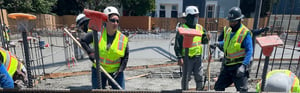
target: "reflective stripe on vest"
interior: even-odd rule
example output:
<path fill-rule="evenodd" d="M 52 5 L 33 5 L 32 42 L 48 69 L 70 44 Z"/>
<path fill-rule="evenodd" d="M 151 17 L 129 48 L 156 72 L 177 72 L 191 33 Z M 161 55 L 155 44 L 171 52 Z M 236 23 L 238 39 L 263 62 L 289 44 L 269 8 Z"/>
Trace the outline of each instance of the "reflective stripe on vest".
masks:
<path fill-rule="evenodd" d="M 225 33 L 229 33 L 232 29 L 229 27 L 225 26 L 224 29 Z M 226 41 L 228 35 L 224 34 L 224 41 Z"/>
<path fill-rule="evenodd" d="M 201 46 L 201 39 L 200 41 L 194 42 L 192 43 L 192 47 Z"/>
<path fill-rule="evenodd" d="M 246 31 L 246 30 L 243 26 L 241 33 L 240 31 L 239 36 L 237 40 L 237 43 L 242 43 L 242 39 L 244 35 L 244 34 Z"/>
<path fill-rule="evenodd" d="M 189 48 L 189 52 L 188 56 L 191 57 L 195 56 L 196 55 L 201 55 L 202 53 L 202 46 L 201 42 L 202 38 L 201 36 L 195 36 L 193 39 L 192 47 Z M 196 31 L 197 31 L 201 34 L 203 34 L 204 33 L 203 28 L 200 24 L 197 24 L 196 27 Z M 190 28 L 185 24 L 183 24 L 182 27 L 186 28 Z M 185 54 L 185 49 L 182 49 L 182 54 Z"/>
<path fill-rule="evenodd" d="M 238 64 L 243 62 L 241 61 L 234 62 L 230 62 L 234 60 L 236 59 L 244 57 L 246 54 L 245 49 L 241 47 L 242 43 L 242 42 L 246 36 L 249 31 L 248 30 L 242 23 L 241 26 L 233 36 L 231 38 L 232 29 L 229 27 L 224 27 L 224 47 L 223 47 L 225 55 L 227 56 L 225 57 L 231 61 L 228 63 L 226 61 L 226 65 L 233 65 Z"/>
<path fill-rule="evenodd" d="M 105 28 L 102 32 L 103 33 L 99 33 L 99 51 L 100 65 L 109 73 L 111 73 L 117 71 L 120 66 L 121 58 L 122 57 L 124 57 L 125 53 L 125 49 L 127 45 L 128 41 L 128 38 L 119 31 L 116 31 L 116 34 L 114 39 L 110 47 L 107 50 L 107 33 Z M 96 64 L 93 64 L 94 67 L 96 67 Z"/>
<path fill-rule="evenodd" d="M 120 63 L 120 59 L 118 60 L 113 61 L 113 60 L 102 58 L 104 57 L 100 57 L 100 62 L 103 62 L 101 63 L 105 62 L 105 64 L 116 64 Z"/>
<path fill-rule="evenodd" d="M 238 52 L 232 53 L 226 53 L 228 54 L 227 57 L 228 58 L 232 59 L 237 58 L 243 56 L 245 56 L 246 55 L 245 50 L 245 49 L 242 50 Z"/>

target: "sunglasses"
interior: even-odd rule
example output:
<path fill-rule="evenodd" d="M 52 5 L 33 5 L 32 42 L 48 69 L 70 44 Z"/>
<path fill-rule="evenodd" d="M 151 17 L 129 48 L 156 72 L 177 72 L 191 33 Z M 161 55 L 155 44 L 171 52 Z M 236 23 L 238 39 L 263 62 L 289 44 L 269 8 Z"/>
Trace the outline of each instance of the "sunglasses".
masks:
<path fill-rule="evenodd" d="M 119 23 L 119 20 L 117 19 L 109 19 L 109 21 L 115 23 L 115 22 Z"/>

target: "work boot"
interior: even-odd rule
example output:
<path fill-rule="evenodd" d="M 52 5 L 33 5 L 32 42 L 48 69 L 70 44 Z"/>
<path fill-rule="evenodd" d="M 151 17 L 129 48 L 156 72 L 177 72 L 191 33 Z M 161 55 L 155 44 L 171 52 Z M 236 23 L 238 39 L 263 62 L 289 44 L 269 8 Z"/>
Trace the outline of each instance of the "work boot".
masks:
<path fill-rule="evenodd" d="M 197 82 L 196 85 L 196 91 L 203 91 L 203 82 Z"/>

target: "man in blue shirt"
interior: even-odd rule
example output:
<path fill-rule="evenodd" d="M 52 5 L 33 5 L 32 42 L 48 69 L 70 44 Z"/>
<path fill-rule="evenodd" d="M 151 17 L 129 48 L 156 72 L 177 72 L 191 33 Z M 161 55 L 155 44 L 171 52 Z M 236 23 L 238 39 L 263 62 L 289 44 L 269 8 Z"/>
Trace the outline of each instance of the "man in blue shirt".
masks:
<path fill-rule="evenodd" d="M 219 37 L 219 48 L 224 51 L 225 58 L 224 62 L 224 66 L 219 76 L 214 88 L 215 88 L 216 91 L 223 91 L 229 86 L 233 83 L 234 83 L 237 90 L 238 91 L 245 92 L 248 90 L 247 85 L 249 73 L 248 74 L 248 69 L 253 52 L 252 35 L 252 34 L 241 22 L 241 21 L 244 16 L 241 12 L 240 8 L 236 7 L 234 7 L 229 10 L 229 13 L 227 19 L 229 21 L 230 27 L 224 27 L 224 30 Z"/>

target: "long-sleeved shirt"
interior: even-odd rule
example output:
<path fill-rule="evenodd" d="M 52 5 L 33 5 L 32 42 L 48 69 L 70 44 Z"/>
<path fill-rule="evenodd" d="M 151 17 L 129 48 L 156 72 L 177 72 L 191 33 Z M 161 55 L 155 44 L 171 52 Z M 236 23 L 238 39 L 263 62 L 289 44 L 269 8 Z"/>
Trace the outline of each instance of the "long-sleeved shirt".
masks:
<path fill-rule="evenodd" d="M 95 51 L 88 45 L 91 44 L 93 41 L 93 32 L 88 32 L 85 36 L 80 39 L 80 42 L 82 46 L 87 52 L 89 54 Z M 121 57 L 121 61 L 120 66 L 118 71 L 120 72 L 124 71 L 127 65 L 129 54 L 128 47 L 128 43 L 125 50 L 125 54 L 124 57 Z M 108 50 L 109 48 L 113 42 L 114 39 L 116 34 L 115 34 L 112 36 L 111 36 L 107 34 L 107 46 Z"/>
<path fill-rule="evenodd" d="M 183 36 L 178 33 L 180 32 L 177 31 L 175 39 L 175 46 L 174 47 L 175 53 L 177 57 L 177 59 L 179 59 L 183 57 L 184 55 L 183 53 L 182 55 L 183 45 Z M 207 44 L 208 43 L 208 39 L 206 34 L 206 30 L 204 28 L 203 31 L 204 29 L 204 34 L 202 36 L 202 41 L 201 39 L 202 43 L 201 41 L 202 44 Z"/>
<path fill-rule="evenodd" d="M 253 45 L 252 38 L 250 32 L 248 32 L 242 43 L 241 47 L 245 49 L 246 55 L 243 62 L 244 65 L 249 65 L 253 52 Z M 224 51 L 223 50 L 224 40 L 224 32 L 221 32 L 221 33 L 218 39 L 219 43 L 219 46 L 220 50 Z M 230 39 L 234 36 L 236 31 L 232 31 L 230 37 Z"/>
<path fill-rule="evenodd" d="M 5 66 L 1 63 L 0 66 L 0 87 L 3 88 L 14 88 L 14 82 L 12 78 L 8 73 Z"/>

